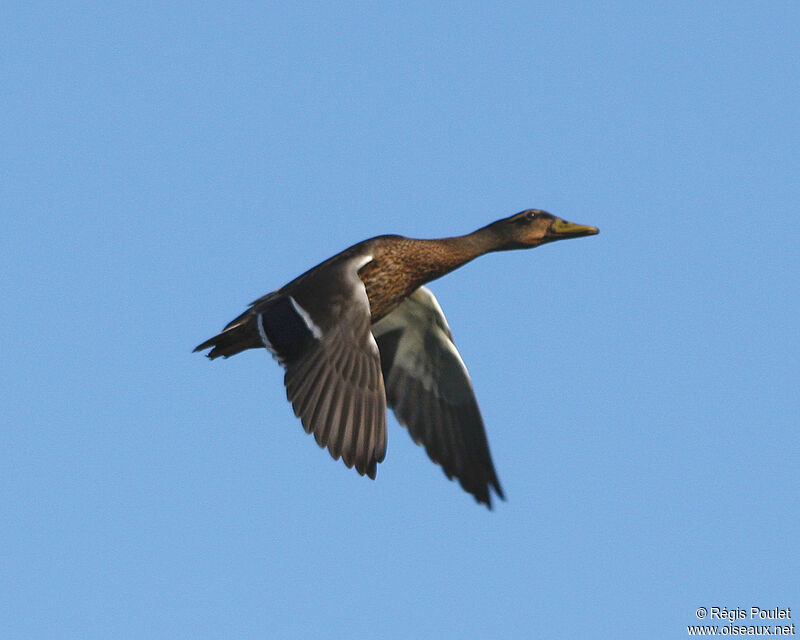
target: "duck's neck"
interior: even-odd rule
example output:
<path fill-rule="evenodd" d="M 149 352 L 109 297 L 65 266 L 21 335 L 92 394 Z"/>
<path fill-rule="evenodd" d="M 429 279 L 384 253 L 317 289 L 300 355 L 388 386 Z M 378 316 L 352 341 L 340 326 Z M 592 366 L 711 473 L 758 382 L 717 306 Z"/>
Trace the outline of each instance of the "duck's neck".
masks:
<path fill-rule="evenodd" d="M 483 254 L 501 248 L 502 243 L 493 230 L 484 228 L 464 236 L 431 240 L 412 239 L 395 236 L 386 236 L 371 241 L 368 250 L 374 258 L 359 270 L 359 276 L 365 285 L 370 305 L 372 321 L 376 322 L 390 312 L 418 287 L 438 278 Z"/>
<path fill-rule="evenodd" d="M 489 252 L 499 250 L 502 245 L 502 240 L 492 227 L 485 227 L 467 235 L 440 239 L 419 241 L 427 244 L 425 253 L 430 257 L 430 262 L 427 266 L 428 276 L 428 281 L 438 278 L 454 270 L 479 256 Z"/>

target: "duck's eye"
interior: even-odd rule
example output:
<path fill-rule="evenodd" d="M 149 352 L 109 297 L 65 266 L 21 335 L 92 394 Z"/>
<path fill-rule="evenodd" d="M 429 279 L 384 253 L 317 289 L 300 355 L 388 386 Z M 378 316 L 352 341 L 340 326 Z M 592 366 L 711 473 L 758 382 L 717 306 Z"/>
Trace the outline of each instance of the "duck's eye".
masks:
<path fill-rule="evenodd" d="M 537 217 L 538 213 L 537 211 L 528 211 L 526 217 L 531 220 L 535 219 Z"/>

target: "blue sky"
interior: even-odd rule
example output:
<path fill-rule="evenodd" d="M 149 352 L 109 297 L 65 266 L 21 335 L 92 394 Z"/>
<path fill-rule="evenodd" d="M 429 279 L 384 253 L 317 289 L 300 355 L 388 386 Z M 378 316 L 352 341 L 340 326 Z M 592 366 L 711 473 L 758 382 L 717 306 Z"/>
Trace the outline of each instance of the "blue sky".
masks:
<path fill-rule="evenodd" d="M 800 151 L 800 9 L 796 3 L 386 3 L 133 4 L 13 3 L 0 9 L 1 285 L 3 343 L 0 448 L 0 618 L 5 638 L 292 638 L 683 637 L 698 607 L 800 607 L 798 580 L 800 309 Z M 489 513 L 447 479 L 390 417 L 388 454 L 373 483 L 333 461 L 302 430 L 285 399 L 281 370 L 264 351 L 211 363 L 190 350 L 243 310 L 246 304 L 358 240 L 387 232 L 427 238 L 464 233 L 531 206 L 602 229 L 599 236 L 484 257 L 432 285 L 472 375 L 506 501 Z"/>

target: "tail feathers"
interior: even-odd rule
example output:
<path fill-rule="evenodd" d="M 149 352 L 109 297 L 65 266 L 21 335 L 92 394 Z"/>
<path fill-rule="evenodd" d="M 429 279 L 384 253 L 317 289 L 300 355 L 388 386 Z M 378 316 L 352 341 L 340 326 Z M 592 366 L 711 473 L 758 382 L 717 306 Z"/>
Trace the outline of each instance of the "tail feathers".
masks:
<path fill-rule="evenodd" d="M 260 348 L 264 346 L 262 342 L 257 328 L 254 313 L 245 313 L 231 323 L 220 333 L 194 348 L 194 352 L 212 348 L 207 357 L 214 359 L 220 356 L 226 358 L 237 354 L 245 350 L 253 348 Z"/>

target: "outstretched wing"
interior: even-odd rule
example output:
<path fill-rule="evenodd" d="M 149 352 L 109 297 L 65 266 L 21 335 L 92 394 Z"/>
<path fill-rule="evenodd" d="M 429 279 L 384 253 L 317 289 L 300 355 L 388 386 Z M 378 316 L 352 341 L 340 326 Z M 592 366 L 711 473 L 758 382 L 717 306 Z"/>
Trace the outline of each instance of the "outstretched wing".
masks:
<path fill-rule="evenodd" d="M 363 258 L 345 261 L 326 270 L 324 281 L 310 274 L 295 286 L 291 285 L 255 303 L 252 310 L 262 342 L 285 368 L 287 396 L 307 432 L 313 433 L 318 444 L 328 449 L 334 459 L 342 458 L 346 465 L 374 479 L 378 463 L 384 459 L 386 448 L 386 403 L 378 348 L 370 329 L 370 309 L 366 291 L 356 272 L 365 263 Z"/>
<path fill-rule="evenodd" d="M 490 486 L 500 498 L 504 496 L 493 465 L 483 423 L 467 370 L 453 342 L 451 332 L 438 302 L 427 288 L 421 287 L 392 312 L 371 327 L 379 348 L 387 401 L 400 423 L 407 427 L 413 440 L 424 446 L 431 460 L 441 465 L 448 478 L 457 478 L 464 489 L 491 508 Z"/>

